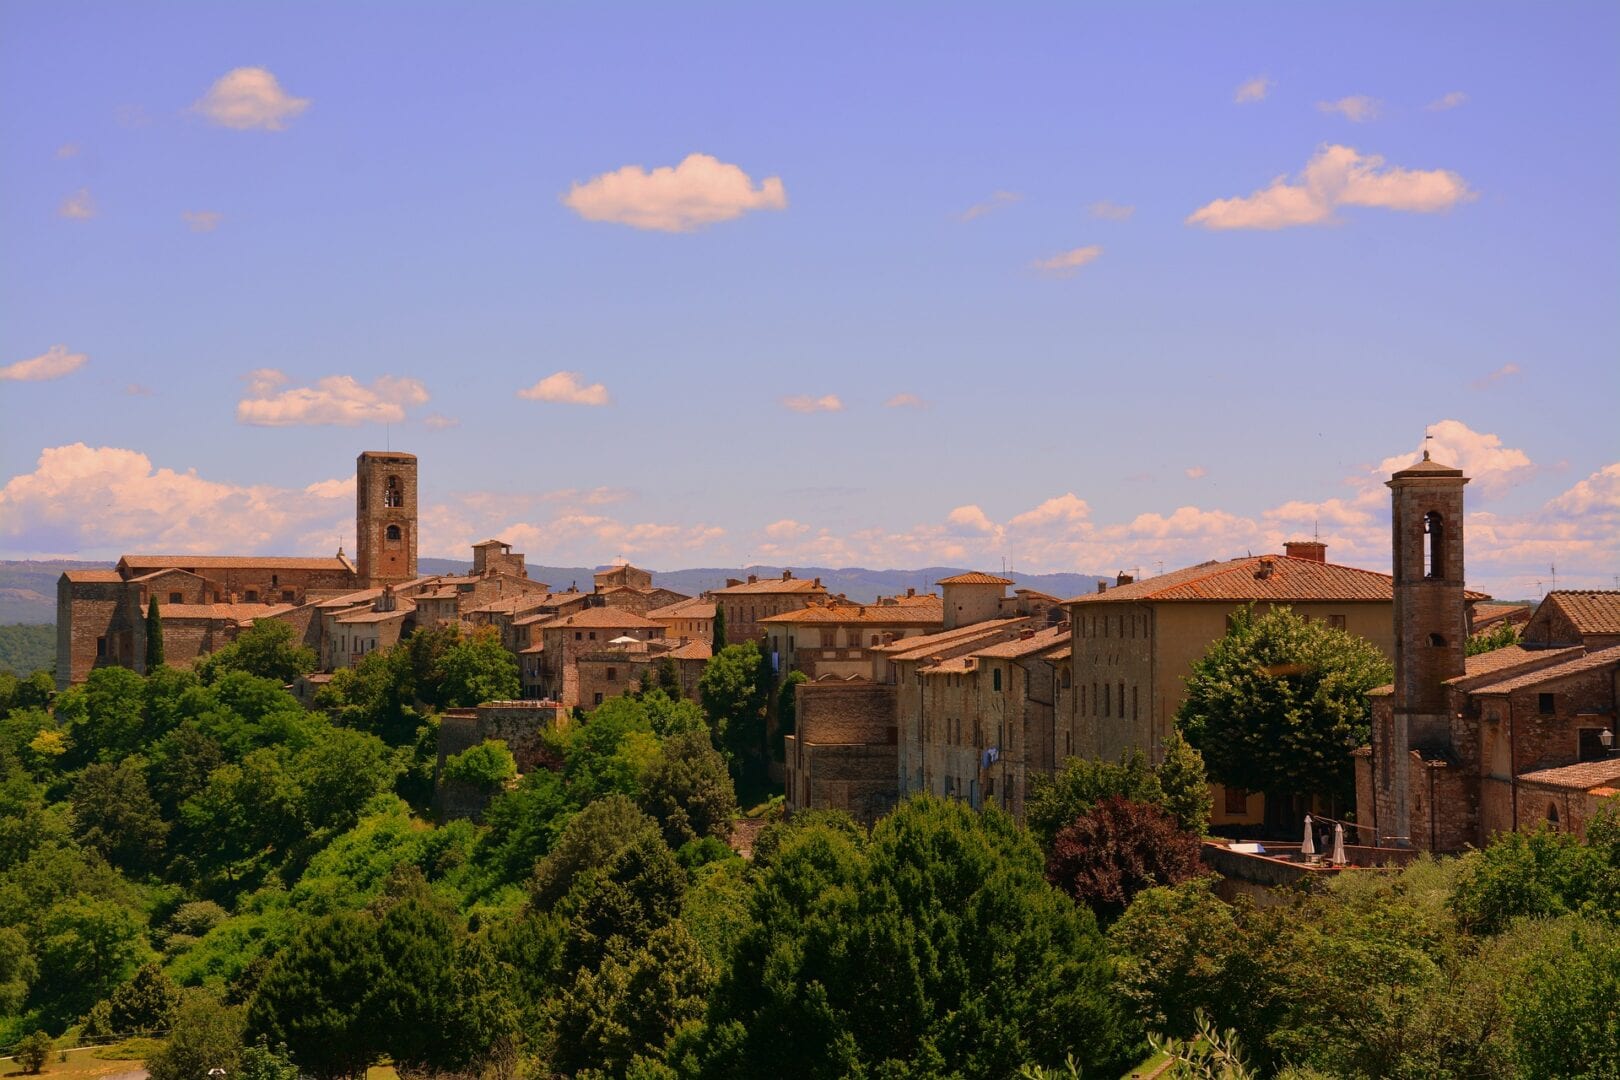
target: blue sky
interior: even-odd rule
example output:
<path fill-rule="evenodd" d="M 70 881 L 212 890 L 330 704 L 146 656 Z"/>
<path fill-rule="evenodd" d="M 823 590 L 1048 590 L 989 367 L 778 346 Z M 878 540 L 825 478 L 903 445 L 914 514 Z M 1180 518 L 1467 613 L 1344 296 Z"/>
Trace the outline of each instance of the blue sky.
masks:
<path fill-rule="evenodd" d="M 55 356 L 0 381 L 0 554 L 106 556 L 137 549 L 324 551 L 353 539 L 346 479 L 358 450 L 392 444 L 422 457 L 424 554 L 462 555 L 465 543 L 495 532 L 544 562 L 962 564 L 1102 572 L 1231 556 L 1319 527 L 1335 559 L 1380 568 L 1388 564 L 1387 507 L 1376 474 L 1445 422 L 1439 445 L 1471 473 L 1470 578 L 1499 595 L 1529 595 L 1557 564 L 1560 582 L 1614 587 L 1620 528 L 1620 10 L 1611 4 L 1141 5 L 801 5 L 93 4 L 10 2 L 0 12 L 0 369 Z M 562 371 L 604 405 L 517 396 Z M 616 192 L 596 177 L 680 165 L 696 153 L 715 159 L 667 181 L 637 172 Z M 832 396 L 840 408 L 798 412 L 783 403 Z M 706 219 L 690 218 L 692 189 L 709 192 Z"/>

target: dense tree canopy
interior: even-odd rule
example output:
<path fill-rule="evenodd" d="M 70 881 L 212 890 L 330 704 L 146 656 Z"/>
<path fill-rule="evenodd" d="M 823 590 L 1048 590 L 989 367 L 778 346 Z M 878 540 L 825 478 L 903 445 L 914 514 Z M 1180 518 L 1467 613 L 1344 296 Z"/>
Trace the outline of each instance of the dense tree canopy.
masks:
<path fill-rule="evenodd" d="M 1302 796 L 1326 796 L 1348 805 L 1353 799 L 1352 750 L 1368 740 L 1370 727 L 1368 691 L 1391 680 L 1392 668 L 1377 647 L 1363 638 L 1299 616 L 1284 606 L 1261 612 L 1246 608 L 1233 614 L 1227 634 L 1213 642 L 1205 656 L 1195 662 L 1177 719 L 1189 742 L 1201 751 L 1213 778 L 1230 786 L 1267 793 L 1269 812 L 1281 813 Z"/>

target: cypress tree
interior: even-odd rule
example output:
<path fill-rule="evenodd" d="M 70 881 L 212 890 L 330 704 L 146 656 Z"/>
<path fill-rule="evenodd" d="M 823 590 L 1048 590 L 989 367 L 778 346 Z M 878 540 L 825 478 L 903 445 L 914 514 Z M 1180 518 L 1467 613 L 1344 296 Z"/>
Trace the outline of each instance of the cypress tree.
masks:
<path fill-rule="evenodd" d="M 146 619 L 146 669 L 148 673 L 164 665 L 165 661 L 162 622 L 157 600 L 155 595 L 150 598 Z"/>
<path fill-rule="evenodd" d="M 713 623 L 712 644 L 712 652 L 717 653 L 726 646 L 726 628 L 723 608 L 717 604 Z"/>

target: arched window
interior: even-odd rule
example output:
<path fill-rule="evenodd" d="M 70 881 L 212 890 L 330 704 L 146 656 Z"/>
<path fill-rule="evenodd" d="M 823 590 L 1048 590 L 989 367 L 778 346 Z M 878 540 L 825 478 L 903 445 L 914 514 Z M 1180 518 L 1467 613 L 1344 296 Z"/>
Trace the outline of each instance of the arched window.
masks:
<path fill-rule="evenodd" d="M 1547 820 L 1551 827 L 1556 830 L 1559 824 L 1559 815 L 1555 804 L 1549 804 L 1547 815 Z"/>
<path fill-rule="evenodd" d="M 1424 532 L 1428 541 L 1425 550 L 1425 577 L 1431 579 L 1443 579 L 1445 575 L 1445 541 L 1443 517 L 1436 511 L 1431 511 L 1424 515 Z"/>
<path fill-rule="evenodd" d="M 390 476 L 387 481 L 384 493 L 384 506 L 391 508 L 398 508 L 403 506 L 403 492 L 397 477 Z"/>
<path fill-rule="evenodd" d="M 1441 635 L 1437 633 L 1431 633 L 1428 637 L 1429 645 L 1436 647 L 1444 647 L 1447 643 L 1445 638 Z"/>
<path fill-rule="evenodd" d="M 386 527 L 385 534 L 386 540 L 390 542 L 399 542 L 402 538 L 402 531 L 399 525 L 395 524 L 391 524 Z"/>

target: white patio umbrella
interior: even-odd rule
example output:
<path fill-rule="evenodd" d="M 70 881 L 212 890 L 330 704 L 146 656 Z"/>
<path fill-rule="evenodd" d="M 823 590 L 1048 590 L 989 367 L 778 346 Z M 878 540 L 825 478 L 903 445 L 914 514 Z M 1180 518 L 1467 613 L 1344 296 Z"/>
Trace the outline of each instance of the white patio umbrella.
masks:
<path fill-rule="evenodd" d="M 1313 825 L 1311 815 L 1306 814 L 1304 821 L 1304 831 L 1301 849 L 1301 856 L 1313 856 L 1317 854 L 1313 833 Z"/>
<path fill-rule="evenodd" d="M 1331 862 L 1338 865 L 1345 865 L 1348 861 L 1346 855 L 1344 841 L 1344 830 L 1341 823 L 1335 823 L 1333 842 L 1330 858 Z"/>

